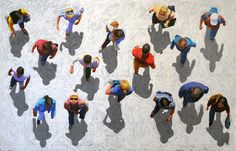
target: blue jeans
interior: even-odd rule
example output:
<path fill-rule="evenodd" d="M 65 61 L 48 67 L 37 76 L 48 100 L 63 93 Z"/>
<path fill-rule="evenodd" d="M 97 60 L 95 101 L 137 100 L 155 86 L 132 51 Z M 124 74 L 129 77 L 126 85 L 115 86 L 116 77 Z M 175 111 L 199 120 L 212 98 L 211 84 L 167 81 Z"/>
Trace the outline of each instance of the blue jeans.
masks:
<path fill-rule="evenodd" d="M 186 49 L 188 50 L 183 50 L 185 51 L 181 52 L 181 56 L 180 63 L 183 64 L 184 64 L 187 59 L 187 55 L 190 50 L 191 49 Z"/>
<path fill-rule="evenodd" d="M 212 123 L 214 119 L 215 113 L 216 112 L 213 108 L 213 107 L 210 108 L 209 117 L 209 122 Z"/>
<path fill-rule="evenodd" d="M 39 112 L 38 120 L 42 121 L 43 119 L 44 121 L 45 117 L 44 112 Z"/>
<path fill-rule="evenodd" d="M 24 22 L 22 22 L 18 24 L 21 29 L 24 29 Z"/>
<path fill-rule="evenodd" d="M 48 56 L 41 56 L 40 54 L 40 61 L 41 65 L 45 65 L 45 64 L 47 60 Z"/>
<path fill-rule="evenodd" d="M 69 115 L 68 119 L 69 121 L 69 125 L 72 126 L 74 125 L 74 119 L 75 113 L 71 111 L 68 111 Z M 79 114 L 80 114 L 79 118 L 82 119 L 84 119 L 87 111 L 88 111 L 88 107 L 84 106 L 86 107 L 82 107 L 80 110 Z"/>
<path fill-rule="evenodd" d="M 13 88 L 16 84 L 18 82 L 21 84 L 23 84 L 23 80 L 22 82 L 15 80 L 13 76 L 12 77 L 10 83 L 10 88 Z"/>
<path fill-rule="evenodd" d="M 217 30 L 215 29 L 210 29 L 209 31 L 209 35 L 211 40 L 214 40 L 217 33 L 218 29 Z"/>

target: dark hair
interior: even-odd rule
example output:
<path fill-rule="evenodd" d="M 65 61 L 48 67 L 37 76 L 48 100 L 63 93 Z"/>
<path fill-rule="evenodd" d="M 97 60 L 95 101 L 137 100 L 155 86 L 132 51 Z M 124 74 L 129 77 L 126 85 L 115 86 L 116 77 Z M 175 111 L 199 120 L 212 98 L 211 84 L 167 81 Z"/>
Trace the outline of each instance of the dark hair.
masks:
<path fill-rule="evenodd" d="M 47 95 L 44 96 L 45 102 L 47 105 L 53 104 L 52 103 L 52 98 Z"/>
<path fill-rule="evenodd" d="M 113 32 L 114 36 L 118 38 L 118 39 L 126 36 L 125 35 L 125 34 L 123 30 L 119 29 L 117 29 L 113 30 Z"/>
<path fill-rule="evenodd" d="M 224 106 L 227 105 L 227 99 L 225 97 L 221 96 L 219 99 L 219 103 L 220 101 Z"/>
<path fill-rule="evenodd" d="M 85 55 L 83 59 L 84 63 L 88 64 L 91 63 L 92 59 L 93 58 L 89 55 Z"/>
<path fill-rule="evenodd" d="M 24 74 L 24 68 L 20 66 L 20 67 L 17 68 L 17 74 L 22 75 Z"/>
<path fill-rule="evenodd" d="M 167 103 L 167 106 L 171 103 L 170 102 L 167 98 L 162 98 L 160 101 L 161 105 L 165 107 L 166 107 L 164 104 Z"/>
<path fill-rule="evenodd" d="M 47 41 L 49 42 L 45 42 L 43 45 L 43 49 L 46 50 L 48 50 L 50 53 L 52 50 L 52 45 L 51 47 L 52 43 L 51 41 Z"/>
<path fill-rule="evenodd" d="M 142 52 L 145 54 L 149 52 L 150 50 L 150 45 L 146 43 L 147 44 L 144 44 L 142 48 Z"/>

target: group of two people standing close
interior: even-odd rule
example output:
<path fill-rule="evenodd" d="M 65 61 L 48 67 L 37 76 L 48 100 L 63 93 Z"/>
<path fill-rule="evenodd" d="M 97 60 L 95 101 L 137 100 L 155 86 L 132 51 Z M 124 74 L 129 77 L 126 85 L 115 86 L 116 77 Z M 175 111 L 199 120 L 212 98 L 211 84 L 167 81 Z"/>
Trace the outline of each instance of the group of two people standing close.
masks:
<path fill-rule="evenodd" d="M 154 7 L 150 9 L 149 13 L 153 13 L 152 24 L 149 28 L 150 32 L 155 24 L 160 24 L 159 28 L 166 28 L 174 26 L 176 20 L 175 15 L 175 7 L 157 4 Z M 183 103 L 183 107 L 185 107 L 187 103 L 193 103 L 199 101 L 203 94 L 208 92 L 209 88 L 203 84 L 196 82 L 189 82 L 182 86 L 179 91 L 179 97 L 184 98 Z M 156 67 L 153 55 L 150 52 L 150 45 L 146 43 L 141 48 L 137 45 L 133 50 L 132 53 L 134 57 L 134 74 L 137 75 L 140 67 L 145 68 L 149 68 L 149 66 L 154 69 Z M 225 25 L 225 20 L 218 12 L 218 8 L 213 7 L 201 16 L 199 28 L 202 29 L 203 21 L 209 30 L 210 39 L 214 41 L 217 32 L 221 24 Z M 69 116 L 69 129 L 71 129 L 74 123 L 74 115 L 79 114 L 81 119 L 84 119 L 85 115 L 88 110 L 88 106 L 84 100 L 79 99 L 78 95 L 71 95 L 64 104 L 65 109 L 68 110 Z M 160 109 L 170 109 L 171 111 L 167 119 L 167 122 L 171 120 L 175 110 L 175 106 L 171 93 L 167 92 L 157 91 L 153 101 L 157 104 L 149 117 L 153 117 Z M 52 42 L 47 40 L 39 39 L 41 40 L 36 41 L 32 49 L 32 53 L 36 47 L 39 54 L 40 63 L 43 67 L 49 56 L 51 60 L 56 55 L 58 48 L 58 44 Z M 11 12 L 9 16 L 6 18 L 8 25 L 13 37 L 17 36 L 13 26 L 15 24 L 19 24 L 21 31 L 28 36 L 28 31 L 24 28 L 24 23 L 30 21 L 30 15 L 24 8 Z M 226 99 L 222 94 L 217 94 L 210 97 L 207 105 L 207 109 L 212 106 L 210 110 L 209 126 L 211 126 L 214 119 L 215 112 L 221 112 L 226 110 L 227 114 L 227 121 L 229 121 L 230 110 Z M 127 80 L 110 80 L 105 93 L 108 95 L 117 95 L 119 103 L 126 95 L 132 94 L 133 89 Z M 119 43 L 125 39 L 124 30 L 120 29 L 118 21 L 114 21 L 106 26 L 107 37 L 101 47 L 103 50 L 111 41 L 116 49 L 119 49 Z M 39 112 L 37 123 L 38 124 L 45 119 L 44 114 L 45 111 L 51 112 L 51 117 L 54 118 L 56 110 L 56 101 L 47 95 L 46 95 L 37 102 L 33 110 L 34 116 L 37 116 L 37 112 Z M 76 12 L 72 8 L 64 9 L 57 18 L 57 30 L 60 30 L 59 26 L 60 18 L 63 17 L 69 22 L 66 32 L 66 39 L 72 31 L 73 25 L 77 25 L 80 23 L 84 9 L 82 8 Z M 100 60 L 98 57 L 93 57 L 88 54 L 74 60 L 69 73 L 74 73 L 74 63 L 79 62 L 84 68 L 84 74 L 88 82 L 92 70 L 94 73 L 99 64 Z M 191 47 L 196 47 L 196 43 L 189 38 L 176 35 L 170 46 L 172 50 L 175 46 L 180 51 L 181 55 L 180 63 L 184 64 Z M 8 73 L 10 77 L 14 73 L 11 80 L 10 89 L 15 86 L 18 81 L 22 86 L 22 91 L 26 88 L 30 80 L 30 76 L 24 76 L 24 67 L 20 67 L 15 71 L 11 68 Z M 25 85 L 24 84 L 25 79 L 27 79 Z"/>

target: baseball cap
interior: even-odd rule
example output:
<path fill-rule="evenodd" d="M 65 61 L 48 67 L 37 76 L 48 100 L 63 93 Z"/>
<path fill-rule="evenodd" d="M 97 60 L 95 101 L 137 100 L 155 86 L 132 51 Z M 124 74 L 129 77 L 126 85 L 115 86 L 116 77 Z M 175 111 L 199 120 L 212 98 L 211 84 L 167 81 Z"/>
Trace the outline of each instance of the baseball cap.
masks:
<path fill-rule="evenodd" d="M 212 13 L 210 17 L 210 23 L 212 26 L 216 26 L 218 23 L 218 19 L 219 15 L 216 13 Z"/>

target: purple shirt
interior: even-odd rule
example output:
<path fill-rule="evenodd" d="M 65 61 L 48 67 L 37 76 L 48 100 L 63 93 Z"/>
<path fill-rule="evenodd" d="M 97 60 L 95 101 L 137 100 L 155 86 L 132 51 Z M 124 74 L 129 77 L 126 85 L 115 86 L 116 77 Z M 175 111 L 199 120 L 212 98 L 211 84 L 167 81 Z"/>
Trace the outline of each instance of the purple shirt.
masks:
<path fill-rule="evenodd" d="M 23 75 L 19 77 L 17 77 L 17 73 L 13 70 L 13 74 L 14 72 L 13 77 L 17 82 L 24 82 L 26 80 L 24 79 L 29 79 L 30 77 L 30 75 L 24 76 L 26 75 Z"/>

